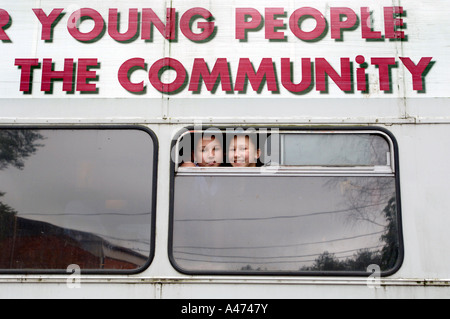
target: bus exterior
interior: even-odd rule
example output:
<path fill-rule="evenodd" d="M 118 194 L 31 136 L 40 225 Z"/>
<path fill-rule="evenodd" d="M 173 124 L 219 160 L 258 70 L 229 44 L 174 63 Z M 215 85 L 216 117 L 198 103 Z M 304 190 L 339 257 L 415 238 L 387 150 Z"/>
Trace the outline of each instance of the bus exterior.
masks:
<path fill-rule="evenodd" d="M 450 231 L 450 196 L 446 185 L 450 176 L 450 115 L 449 92 L 450 74 L 442 65 L 449 58 L 450 24 L 445 22 L 450 3 L 443 0 L 381 0 L 369 3 L 361 0 L 267 1 L 118 0 L 110 1 L 3 1 L 0 6 L 0 298 L 265 298 L 450 298 Z"/>

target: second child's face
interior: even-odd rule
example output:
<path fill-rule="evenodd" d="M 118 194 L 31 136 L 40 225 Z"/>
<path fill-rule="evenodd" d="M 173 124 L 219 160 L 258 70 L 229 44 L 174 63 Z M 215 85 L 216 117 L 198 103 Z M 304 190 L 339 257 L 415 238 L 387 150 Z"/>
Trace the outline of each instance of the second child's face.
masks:
<path fill-rule="evenodd" d="M 209 139 L 210 138 L 203 138 L 198 144 L 195 150 L 195 159 L 200 167 L 218 167 L 222 164 L 224 152 L 221 143 L 217 139 L 213 138 Z"/>
<path fill-rule="evenodd" d="M 231 141 L 228 152 L 228 158 L 230 162 L 233 167 L 256 167 L 257 162 L 260 156 L 260 151 L 253 143 L 248 136 L 237 136 Z"/>

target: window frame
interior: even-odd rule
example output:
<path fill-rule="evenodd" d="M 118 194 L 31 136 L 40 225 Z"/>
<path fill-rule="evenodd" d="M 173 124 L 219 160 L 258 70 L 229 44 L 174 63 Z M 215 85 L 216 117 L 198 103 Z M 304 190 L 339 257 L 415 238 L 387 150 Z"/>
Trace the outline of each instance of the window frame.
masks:
<path fill-rule="evenodd" d="M 297 133 L 312 134 L 322 133 L 327 134 L 376 134 L 381 136 L 388 142 L 390 149 L 390 163 L 391 171 L 382 170 L 376 171 L 363 167 L 324 167 L 306 166 L 301 168 L 297 167 L 295 169 L 285 168 L 278 170 L 277 174 L 283 176 L 283 173 L 295 177 L 310 176 L 314 177 L 327 176 L 365 176 L 370 175 L 376 177 L 390 176 L 394 178 L 397 210 L 397 219 L 399 254 L 395 265 L 391 270 L 381 272 L 380 277 L 390 277 L 399 271 L 404 261 L 404 251 L 403 230 L 400 183 L 399 148 L 395 136 L 385 128 L 372 126 L 356 127 L 305 127 L 259 126 L 219 125 L 212 127 L 203 127 L 202 131 L 217 129 L 224 131 L 228 128 L 241 129 L 278 129 L 280 135 L 286 133 L 293 134 Z M 245 272 L 235 271 L 193 271 L 184 269 L 178 265 L 174 253 L 174 244 L 175 196 L 175 179 L 177 175 L 220 176 L 242 176 L 264 176 L 264 168 L 180 168 L 175 161 L 171 159 L 169 214 L 169 230 L 168 251 L 169 259 L 172 265 L 179 273 L 192 276 L 253 276 L 266 277 L 271 276 L 290 277 L 368 277 L 374 274 L 370 272 L 348 271 L 270 271 L 266 272 L 252 271 Z M 182 136 L 188 132 L 198 129 L 197 127 L 186 127 L 185 129 L 177 133 L 172 141 L 171 150 L 178 149 L 178 143 Z M 275 175 L 268 169 L 266 177 Z"/>
<path fill-rule="evenodd" d="M 153 144 L 153 167 L 149 167 L 152 175 L 152 189 L 151 208 L 152 212 L 150 230 L 150 252 L 147 261 L 139 268 L 130 270 L 108 269 L 81 269 L 79 274 L 86 275 L 132 275 L 141 273 L 148 269 L 154 260 L 155 252 L 157 201 L 158 169 L 159 142 L 157 136 L 150 128 L 140 125 L 51 125 L 41 125 L 0 125 L 0 130 L 41 130 L 80 131 L 104 131 L 108 130 L 117 131 L 141 131 L 149 135 Z M 63 275 L 72 274 L 68 270 L 50 269 L 0 269 L 0 275 Z"/>

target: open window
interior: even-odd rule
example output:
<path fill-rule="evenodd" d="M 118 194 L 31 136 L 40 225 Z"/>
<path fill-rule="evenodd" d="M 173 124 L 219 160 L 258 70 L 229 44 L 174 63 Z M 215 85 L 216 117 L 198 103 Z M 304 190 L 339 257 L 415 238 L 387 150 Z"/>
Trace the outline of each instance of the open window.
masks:
<path fill-rule="evenodd" d="M 0 271 L 4 273 L 65 273 L 69 265 L 77 265 L 83 273 L 134 273 L 145 269 L 153 259 L 154 241 L 155 198 L 157 140 L 153 133 L 145 129 L 133 127 L 69 128 L 14 128 L 0 128 Z"/>
<path fill-rule="evenodd" d="M 170 254 L 173 265 L 181 272 L 189 274 L 295 275 L 342 275 L 369 276 L 368 266 L 379 266 L 384 277 L 399 269 L 403 257 L 397 144 L 389 132 L 379 129 L 298 130 L 272 129 L 228 129 L 186 130 L 174 141 L 173 164 L 173 185 L 171 220 Z M 236 165 L 236 136 L 247 141 L 247 146 L 254 142 L 259 155 L 255 165 Z M 203 143 L 202 149 L 208 148 L 208 140 L 223 155 L 223 162 L 213 167 L 202 165 L 195 152 L 199 144 Z M 254 155 L 238 159 L 249 164 Z"/>

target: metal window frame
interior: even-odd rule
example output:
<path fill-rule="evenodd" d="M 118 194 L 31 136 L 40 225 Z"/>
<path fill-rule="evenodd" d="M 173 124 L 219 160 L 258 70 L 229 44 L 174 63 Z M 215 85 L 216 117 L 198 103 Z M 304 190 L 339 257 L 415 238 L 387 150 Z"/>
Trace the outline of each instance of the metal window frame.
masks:
<path fill-rule="evenodd" d="M 395 174 L 395 166 L 394 164 L 395 160 L 393 152 L 394 148 L 394 143 L 389 135 L 384 131 L 369 130 L 362 131 L 356 130 L 351 132 L 336 130 L 328 132 L 326 131 L 283 131 L 282 135 L 297 135 L 302 134 L 306 135 L 310 134 L 319 135 L 356 135 L 360 134 L 369 135 L 376 135 L 380 136 L 385 139 L 389 146 L 390 152 L 388 159 L 387 158 L 388 165 L 384 166 L 343 166 L 342 170 L 349 169 L 349 172 L 356 170 L 361 170 L 365 169 L 370 170 L 375 172 L 380 171 L 386 172 L 386 168 L 390 166 L 391 173 Z M 332 165 L 328 166 L 302 166 L 306 169 L 311 169 L 324 168 L 326 171 L 328 167 L 338 168 L 341 166 L 335 166 Z M 280 143 L 281 151 L 281 162 L 283 162 L 283 157 L 285 153 L 285 143 Z"/>
<path fill-rule="evenodd" d="M 158 165 L 159 143 L 157 136 L 152 130 L 145 126 L 139 125 L 97 125 L 99 124 L 87 125 L 0 125 L 0 130 L 60 130 L 64 131 L 103 130 L 126 131 L 124 130 L 140 131 L 147 133 L 151 139 L 153 144 L 153 167 L 150 167 L 153 179 L 151 205 L 152 214 L 151 218 L 150 237 L 150 251 L 147 262 L 139 268 L 130 270 L 98 269 L 81 269 L 81 275 L 130 275 L 142 273 L 152 264 L 155 256 L 156 222 L 158 171 Z M 67 275 L 68 273 L 66 269 L 0 269 L 0 275 Z"/>
<path fill-rule="evenodd" d="M 168 254 L 171 264 L 179 273 L 192 276 L 257 276 L 262 277 L 275 276 L 286 277 L 290 276 L 301 277 L 368 277 L 374 274 L 369 272 L 347 271 L 320 271 L 264 272 L 252 271 L 248 272 L 230 271 L 193 271 L 184 269 L 178 265 L 174 253 L 173 245 L 174 235 L 174 226 L 175 180 L 176 176 L 278 176 L 290 176 L 294 177 L 307 176 L 351 176 L 391 177 L 395 179 L 397 214 L 397 222 L 399 245 L 399 256 L 393 268 L 380 274 L 381 277 L 388 277 L 398 272 L 403 264 L 405 251 L 404 249 L 400 181 L 399 154 L 399 149 L 397 141 L 394 135 L 386 129 L 372 126 L 362 127 L 349 127 L 345 126 L 339 127 L 289 127 L 269 126 L 270 129 L 278 129 L 281 134 L 290 133 L 319 134 L 328 134 L 332 133 L 341 134 L 374 134 L 381 135 L 390 144 L 390 168 L 374 166 L 370 167 L 328 167 L 308 167 L 282 168 L 276 172 L 270 171 L 270 167 L 266 168 L 180 168 L 172 159 L 171 164 L 170 191 Z M 193 127 L 188 127 L 173 138 L 171 150 L 178 149 L 178 143 L 182 136 L 194 131 Z M 246 129 L 250 128 L 234 125 L 223 125 L 214 127 L 223 130 L 230 127 Z M 211 129 L 211 127 L 205 127 L 204 130 Z M 261 128 L 268 128 L 268 126 L 261 126 Z M 251 126 L 258 129 L 259 127 Z"/>
<path fill-rule="evenodd" d="M 263 176 L 276 175 L 307 176 L 348 176 L 370 176 L 374 175 L 385 176 L 394 176 L 396 171 L 394 150 L 395 146 L 391 137 L 386 131 L 368 130 L 356 130 L 352 131 L 340 130 L 327 131 L 299 130 L 293 129 L 287 130 L 283 129 L 279 129 L 280 139 L 284 136 L 289 135 L 307 134 L 321 135 L 329 135 L 333 134 L 350 135 L 364 134 L 365 135 L 378 135 L 384 138 L 388 144 L 390 150 L 387 161 L 389 165 L 381 166 L 353 166 L 349 165 L 341 166 L 335 166 L 331 165 L 323 166 L 286 166 L 268 166 L 260 168 L 228 168 L 224 167 L 214 168 L 186 168 L 175 166 L 175 172 L 179 175 L 183 176 L 188 175 L 213 176 L 232 176 L 236 175 L 243 176 L 252 176 L 259 175 Z M 181 138 L 192 133 L 199 133 L 199 131 L 194 130 L 182 133 L 178 138 L 174 149 L 179 149 Z M 280 142 L 280 161 L 283 162 L 285 144 Z M 179 153 L 175 152 L 175 162 L 180 163 Z"/>

